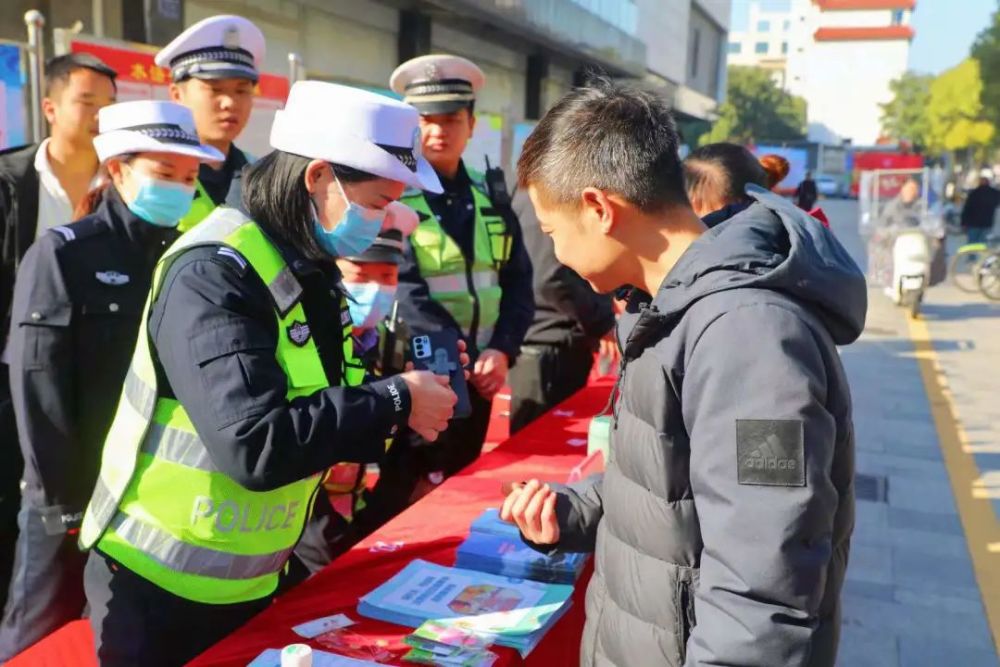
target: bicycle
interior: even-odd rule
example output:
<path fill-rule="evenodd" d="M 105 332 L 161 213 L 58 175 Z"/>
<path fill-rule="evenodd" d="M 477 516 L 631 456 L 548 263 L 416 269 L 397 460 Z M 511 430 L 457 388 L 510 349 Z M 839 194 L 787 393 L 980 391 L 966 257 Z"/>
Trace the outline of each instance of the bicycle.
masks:
<path fill-rule="evenodd" d="M 974 293 L 981 291 L 979 283 L 979 272 L 983 261 L 991 255 L 989 254 L 1000 247 L 1000 236 L 992 233 L 985 242 L 965 244 L 958 249 L 950 261 L 948 270 L 948 274 L 953 285 L 963 292 Z"/>
<path fill-rule="evenodd" d="M 994 301 L 1000 301 L 1000 250 L 993 250 L 982 259 L 977 269 L 977 281 L 980 292 L 987 298 Z"/>

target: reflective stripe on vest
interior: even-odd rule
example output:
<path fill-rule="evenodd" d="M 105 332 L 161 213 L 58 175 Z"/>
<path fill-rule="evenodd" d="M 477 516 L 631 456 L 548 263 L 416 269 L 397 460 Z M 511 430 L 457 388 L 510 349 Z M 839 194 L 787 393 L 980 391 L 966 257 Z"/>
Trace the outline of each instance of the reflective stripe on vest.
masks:
<path fill-rule="evenodd" d="M 499 308 L 502 292 L 499 283 L 498 270 L 510 259 L 511 239 L 506 223 L 477 185 L 471 187 L 475 207 L 474 254 L 472 266 L 468 266 L 460 248 L 444 230 L 432 211 L 423 193 L 406 194 L 401 201 L 417 211 L 422 220 L 409 239 L 422 277 L 427 283 L 431 297 L 447 309 L 466 336 L 471 336 L 477 304 L 479 316 L 475 342 L 480 349 L 488 346 L 499 315 Z"/>
<path fill-rule="evenodd" d="M 96 544 L 100 550 L 158 586 L 183 598 L 211 604 L 225 604 L 261 598 L 274 592 L 279 573 L 303 531 L 322 473 L 266 492 L 249 491 L 217 470 L 181 403 L 158 395 L 157 381 L 146 328 L 149 305 L 156 296 L 170 258 L 195 245 L 224 243 L 240 253 L 270 289 L 280 333 L 294 324 L 309 326 L 300 299 L 302 288 L 277 251 L 258 226 L 233 209 L 220 207 L 194 230 L 181 237 L 158 264 L 118 410 L 106 440 L 100 476 L 81 528 L 81 545 L 86 548 Z M 312 337 L 299 345 L 282 334 L 274 355 L 288 377 L 287 399 L 310 394 L 330 385 Z M 343 331 L 345 364 L 356 364 L 349 325 Z"/>
<path fill-rule="evenodd" d="M 187 232 L 205 219 L 214 211 L 217 206 L 214 201 L 207 192 L 199 180 L 196 180 L 196 190 L 192 205 L 188 212 L 179 222 L 177 229 L 181 232 Z"/>

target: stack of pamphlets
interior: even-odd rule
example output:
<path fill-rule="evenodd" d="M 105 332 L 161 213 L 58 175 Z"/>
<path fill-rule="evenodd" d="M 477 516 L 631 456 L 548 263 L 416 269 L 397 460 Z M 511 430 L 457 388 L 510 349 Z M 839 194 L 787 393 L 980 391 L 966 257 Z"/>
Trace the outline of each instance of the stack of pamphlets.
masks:
<path fill-rule="evenodd" d="M 574 584 L 585 564 L 587 555 L 580 553 L 556 553 L 552 555 L 545 555 L 533 549 L 523 542 L 516 527 L 500 519 L 496 510 L 488 510 L 473 522 L 470 535 L 459 547 L 457 552 L 456 567 L 506 576 L 546 582 Z"/>
<path fill-rule="evenodd" d="M 393 578 L 361 599 L 357 612 L 366 617 L 415 628 L 421 626 L 425 621 L 455 619 L 448 623 L 479 635 L 496 635 L 495 644 L 514 648 L 524 657 L 537 645 L 547 631 L 568 608 L 573 590 L 572 586 L 509 578 L 471 570 L 446 567 L 415 559 Z"/>

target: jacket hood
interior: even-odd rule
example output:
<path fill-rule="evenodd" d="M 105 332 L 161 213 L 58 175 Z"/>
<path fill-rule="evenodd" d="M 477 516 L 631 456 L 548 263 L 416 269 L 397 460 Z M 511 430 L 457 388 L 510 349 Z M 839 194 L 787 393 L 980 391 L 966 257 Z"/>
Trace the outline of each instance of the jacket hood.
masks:
<path fill-rule="evenodd" d="M 867 287 L 863 273 L 834 235 L 818 221 L 782 198 L 755 185 L 749 185 L 746 192 L 755 202 L 725 222 L 711 229 L 691 245 L 667 276 L 651 304 L 659 319 L 673 325 L 694 302 L 713 293 L 742 288 L 770 289 L 789 295 L 811 310 L 826 325 L 837 345 L 849 344 L 859 337 L 864 328 L 867 306 Z"/>

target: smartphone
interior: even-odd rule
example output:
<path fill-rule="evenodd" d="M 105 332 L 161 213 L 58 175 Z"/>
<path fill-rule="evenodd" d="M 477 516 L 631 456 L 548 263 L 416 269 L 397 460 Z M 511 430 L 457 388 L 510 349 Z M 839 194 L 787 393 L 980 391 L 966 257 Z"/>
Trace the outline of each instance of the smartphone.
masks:
<path fill-rule="evenodd" d="M 464 372 L 460 362 L 457 333 L 451 329 L 412 337 L 410 341 L 411 359 L 416 370 L 427 370 L 436 374 L 449 377 L 450 385 L 458 399 L 454 409 L 453 419 L 467 418 L 471 413 L 471 407 L 469 391 Z"/>

